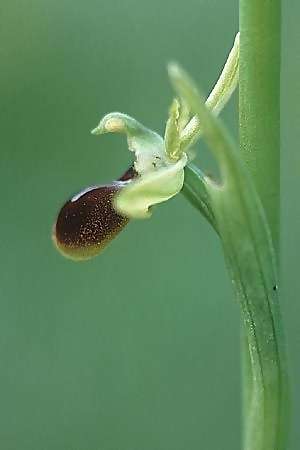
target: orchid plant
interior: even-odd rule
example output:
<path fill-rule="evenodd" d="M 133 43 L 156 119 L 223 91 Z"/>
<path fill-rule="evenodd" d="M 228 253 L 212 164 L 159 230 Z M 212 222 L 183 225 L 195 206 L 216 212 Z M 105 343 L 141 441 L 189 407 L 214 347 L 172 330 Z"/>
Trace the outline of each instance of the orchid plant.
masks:
<path fill-rule="evenodd" d="M 147 128 L 128 115 L 115 112 L 106 115 L 92 132 L 95 136 L 107 133 L 122 133 L 126 135 L 129 149 L 135 157 L 131 167 L 117 180 L 109 184 L 89 187 L 67 201 L 60 211 L 53 229 L 53 241 L 63 255 L 76 260 L 88 259 L 98 254 L 124 227 L 130 219 L 149 218 L 156 206 L 182 192 L 212 226 L 221 241 L 236 296 L 241 306 L 242 324 L 242 348 L 244 367 L 243 387 L 244 399 L 244 450 L 284 450 L 286 443 L 287 389 L 285 355 L 279 306 L 279 143 L 280 0 L 240 0 L 240 29 L 218 80 L 206 101 L 188 74 L 177 64 L 169 64 L 169 75 L 175 94 L 166 123 L 164 137 Z M 217 116 L 229 100 L 239 81 L 240 141 L 239 148 Z M 206 141 L 219 167 L 220 178 L 212 178 L 193 163 L 193 146 L 201 136 Z"/>
<path fill-rule="evenodd" d="M 199 170 L 189 164 L 193 158 L 192 146 L 203 131 L 197 115 L 190 117 L 192 110 L 185 98 L 179 93 L 172 103 L 166 125 L 164 138 L 155 132 L 147 128 L 131 117 L 121 113 L 111 113 L 102 118 L 98 126 L 92 130 L 92 134 L 99 135 L 112 132 L 123 133 L 127 136 L 128 147 L 135 157 L 133 165 L 119 180 L 107 185 L 94 186 L 83 190 L 66 203 L 60 212 L 54 230 L 53 238 L 58 249 L 67 257 L 77 260 L 87 259 L 99 253 L 124 226 L 131 219 L 147 218 L 151 216 L 152 207 L 171 198 L 180 192 L 185 184 L 184 191 L 188 199 L 195 200 L 193 192 L 199 182 L 205 190 L 209 181 Z M 206 101 L 206 106 L 217 116 L 229 100 L 238 82 L 239 34 L 237 34 L 234 44 L 218 80 Z M 206 217 L 213 214 L 208 202 L 201 195 L 198 200 L 200 208 Z M 169 67 L 171 79 L 177 69 L 175 65 Z M 193 180 L 192 173 L 196 176 L 197 180 Z"/>

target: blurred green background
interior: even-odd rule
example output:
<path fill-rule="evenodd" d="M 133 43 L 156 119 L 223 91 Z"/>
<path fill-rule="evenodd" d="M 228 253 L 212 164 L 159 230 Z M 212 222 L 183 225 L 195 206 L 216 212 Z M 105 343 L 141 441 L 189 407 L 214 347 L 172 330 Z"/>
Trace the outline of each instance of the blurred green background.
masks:
<path fill-rule="evenodd" d="M 86 263 L 75 263 L 63 259 L 52 246 L 50 231 L 58 209 L 69 196 L 85 186 L 114 179 L 128 166 L 130 158 L 124 137 L 116 136 L 93 137 L 89 133 L 104 113 L 117 110 L 130 114 L 158 132 L 162 132 L 172 94 L 166 75 L 166 63 L 174 58 L 194 75 L 206 93 L 215 81 L 238 27 L 238 2 L 210 0 L 151 0 L 80 1 L 74 0 L 2 0 L 0 8 L 1 92 L 1 195 L 0 356 L 0 448 L 4 450 L 238 450 L 240 446 L 240 392 L 239 308 L 234 302 L 219 243 L 205 222 L 181 196 L 156 209 L 151 221 L 132 222 L 101 256 Z M 282 189 L 283 223 L 282 304 L 288 340 L 293 386 L 292 400 L 293 416 L 290 449 L 298 450 L 300 402 L 299 374 L 300 308 L 298 291 L 300 206 L 298 193 L 300 188 L 299 119 L 299 2 L 290 0 L 283 5 Z M 236 134 L 237 100 L 236 96 L 222 117 Z M 198 147 L 203 168 L 209 167 L 210 161 L 201 143 Z"/>

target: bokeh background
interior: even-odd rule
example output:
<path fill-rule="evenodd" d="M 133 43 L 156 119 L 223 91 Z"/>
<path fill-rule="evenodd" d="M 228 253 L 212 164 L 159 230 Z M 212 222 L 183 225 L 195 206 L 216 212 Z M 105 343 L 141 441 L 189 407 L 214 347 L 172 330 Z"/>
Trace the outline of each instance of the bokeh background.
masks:
<path fill-rule="evenodd" d="M 62 202 L 82 187 L 114 179 L 128 166 L 130 159 L 124 138 L 115 135 L 96 137 L 89 134 L 104 113 L 116 110 L 129 113 L 153 129 L 162 133 L 172 95 L 166 73 L 166 63 L 173 58 L 180 61 L 207 92 L 216 79 L 238 27 L 238 2 L 210 0 L 117 0 L 113 1 L 41 0 L 2 0 L 0 8 L 1 187 L 0 362 L 0 448 L 4 450 L 224 450 L 240 449 L 240 392 L 239 307 L 234 302 L 219 243 L 201 216 L 180 196 L 156 209 L 150 221 L 132 222 L 102 255 L 88 262 L 76 263 L 63 259 L 54 249 L 50 237 L 52 224 Z M 293 421 L 289 449 L 297 450 L 299 441 L 300 389 L 298 385 L 300 364 L 299 291 L 300 160 L 299 143 L 299 1 L 290 0 L 283 3 L 282 154 L 282 221 L 283 225 L 282 304 L 288 342 L 293 385 L 292 397 Z M 236 135 L 237 101 L 236 96 L 222 116 Z M 211 165 L 206 149 L 200 143 L 197 149 L 203 169 Z"/>

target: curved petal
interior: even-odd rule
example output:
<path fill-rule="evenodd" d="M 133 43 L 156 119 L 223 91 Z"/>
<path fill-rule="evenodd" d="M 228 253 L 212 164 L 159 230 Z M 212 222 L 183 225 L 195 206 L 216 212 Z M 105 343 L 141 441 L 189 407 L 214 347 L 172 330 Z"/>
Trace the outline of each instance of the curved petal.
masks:
<path fill-rule="evenodd" d="M 114 201 L 115 207 L 118 213 L 129 218 L 148 218 L 151 214 L 149 208 L 154 205 L 165 201 L 177 194 L 182 188 L 184 180 L 184 168 L 187 162 L 187 157 L 185 153 L 177 163 L 159 169 L 155 172 L 149 173 L 131 182 L 115 197 Z"/>

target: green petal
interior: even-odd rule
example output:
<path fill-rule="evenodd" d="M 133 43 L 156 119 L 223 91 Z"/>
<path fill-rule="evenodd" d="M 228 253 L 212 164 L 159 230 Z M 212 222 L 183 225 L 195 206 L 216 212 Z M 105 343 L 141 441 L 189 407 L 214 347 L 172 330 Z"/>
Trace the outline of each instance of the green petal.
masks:
<path fill-rule="evenodd" d="M 180 109 L 180 105 L 177 99 L 174 99 L 170 108 L 169 113 L 169 117 L 166 125 L 165 136 L 164 140 L 165 142 L 166 153 L 172 161 L 177 161 L 181 156 L 183 152 L 180 152 L 180 132 L 179 127 Z"/>
<path fill-rule="evenodd" d="M 154 205 L 166 201 L 178 193 L 182 189 L 184 180 L 184 168 L 187 162 L 187 156 L 184 154 L 180 160 L 176 163 L 160 169 L 155 172 L 149 173 L 132 182 L 120 192 L 115 199 L 115 207 L 119 214 L 131 218 L 148 218 L 151 214 L 149 208 Z"/>

